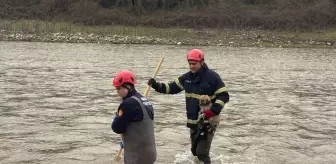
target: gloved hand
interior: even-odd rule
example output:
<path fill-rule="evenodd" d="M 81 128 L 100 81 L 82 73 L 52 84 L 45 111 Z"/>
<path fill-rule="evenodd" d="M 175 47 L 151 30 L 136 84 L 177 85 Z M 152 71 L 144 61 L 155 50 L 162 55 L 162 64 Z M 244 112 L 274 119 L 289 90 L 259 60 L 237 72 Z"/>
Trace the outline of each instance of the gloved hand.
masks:
<path fill-rule="evenodd" d="M 198 116 L 198 120 L 197 121 L 201 120 L 202 118 L 205 119 L 209 119 L 214 116 L 214 114 L 210 108 L 208 109 L 207 109 Z"/>
<path fill-rule="evenodd" d="M 202 115 L 204 115 L 204 118 L 209 119 L 214 116 L 214 114 L 211 109 L 208 109 L 204 111 Z"/>
<path fill-rule="evenodd" d="M 149 79 L 147 84 L 153 88 L 154 89 L 158 89 L 159 85 L 154 78 L 151 78 Z"/>
<path fill-rule="evenodd" d="M 215 115 L 210 108 L 209 109 L 205 109 L 205 111 L 201 113 L 198 117 L 197 123 L 198 122 L 202 119 L 206 119 L 209 120 L 209 124 L 206 127 L 208 131 L 209 132 L 213 132 L 214 134 L 216 130 L 218 125 L 219 125 L 220 120 L 220 116 L 219 115 Z"/>
<path fill-rule="evenodd" d="M 120 147 L 123 148 L 124 148 L 124 144 L 122 140 L 120 143 Z"/>
<path fill-rule="evenodd" d="M 199 114 L 197 121 L 198 122 L 202 119 L 204 119 L 204 115 L 203 114 Z"/>

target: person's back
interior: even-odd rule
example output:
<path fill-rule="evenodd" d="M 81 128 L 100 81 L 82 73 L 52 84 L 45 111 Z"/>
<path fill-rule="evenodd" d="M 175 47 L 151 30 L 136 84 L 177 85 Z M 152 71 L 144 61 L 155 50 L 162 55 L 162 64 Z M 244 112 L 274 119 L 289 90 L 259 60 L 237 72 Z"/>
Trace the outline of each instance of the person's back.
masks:
<path fill-rule="evenodd" d="M 157 155 L 155 142 L 154 131 L 154 110 L 152 105 L 146 98 L 136 91 L 134 87 L 135 81 L 135 75 L 132 73 L 127 71 L 123 71 L 118 73 L 114 79 L 113 84 L 116 88 L 118 92 L 119 96 L 123 98 L 123 100 L 118 109 L 117 115 L 114 119 L 112 125 L 112 129 L 115 133 L 122 134 L 123 140 L 122 144 L 121 144 L 124 148 L 124 160 L 125 164 L 153 164 L 156 160 Z"/>
<path fill-rule="evenodd" d="M 141 164 L 153 164 L 156 159 L 156 149 L 154 133 L 154 125 L 153 121 L 154 111 L 152 106 L 148 100 L 144 97 L 138 93 L 129 98 L 133 101 L 137 101 L 139 105 L 138 107 L 134 107 L 140 109 L 143 115 L 143 119 L 140 121 L 131 122 L 128 126 L 127 131 L 123 134 L 124 142 L 124 147 L 125 151 L 124 160 L 126 164 L 138 163 Z"/>

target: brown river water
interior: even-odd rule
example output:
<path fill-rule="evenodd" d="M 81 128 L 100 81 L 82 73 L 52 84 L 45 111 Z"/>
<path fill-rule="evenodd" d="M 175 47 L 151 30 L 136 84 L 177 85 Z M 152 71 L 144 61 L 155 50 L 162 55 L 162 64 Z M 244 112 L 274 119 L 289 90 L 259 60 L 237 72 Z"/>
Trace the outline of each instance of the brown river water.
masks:
<path fill-rule="evenodd" d="M 162 54 L 165 58 L 157 77 L 159 81 L 169 81 L 188 71 L 185 55 L 187 51 L 194 47 L 180 46 L 87 44 L 71 44 L 16 42 L 0 42 L 0 164 L 28 163 L 47 164 L 100 163 L 98 164 L 114 163 L 112 159 L 119 148 L 120 136 L 114 133 L 110 128 L 113 116 L 120 101 L 111 83 L 113 75 L 121 69 L 129 69 L 136 73 L 138 80 L 138 92 L 145 92 L 147 79 L 151 77 Z M 218 72 L 226 84 L 231 97 L 221 114 L 223 119 L 214 139 L 211 154 L 214 164 L 329 164 L 336 163 L 336 49 L 302 49 L 256 48 L 208 47 L 199 47 L 205 50 L 207 64 Z M 162 95 L 151 90 L 149 98 L 154 105 L 156 114 L 155 124 L 158 158 L 156 164 L 188 164 L 199 163 L 191 156 L 188 130 L 185 126 L 186 117 L 183 92 L 176 95 Z"/>

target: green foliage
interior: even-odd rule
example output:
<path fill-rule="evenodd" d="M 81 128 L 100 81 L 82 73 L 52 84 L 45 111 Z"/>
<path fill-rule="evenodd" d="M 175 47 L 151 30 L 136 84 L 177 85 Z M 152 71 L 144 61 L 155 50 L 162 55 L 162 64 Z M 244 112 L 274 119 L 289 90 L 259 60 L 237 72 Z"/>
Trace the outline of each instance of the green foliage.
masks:
<path fill-rule="evenodd" d="M 321 29 L 335 26 L 336 22 L 336 0 L 28 0 L 0 0 L 0 18 L 7 19 L 40 19 L 44 20 L 55 19 L 60 19 L 76 23 L 88 25 L 118 25 L 135 26 L 170 27 L 207 28 L 221 28 L 225 27 L 238 28 L 282 29 L 292 29 L 296 30 L 303 29 Z"/>

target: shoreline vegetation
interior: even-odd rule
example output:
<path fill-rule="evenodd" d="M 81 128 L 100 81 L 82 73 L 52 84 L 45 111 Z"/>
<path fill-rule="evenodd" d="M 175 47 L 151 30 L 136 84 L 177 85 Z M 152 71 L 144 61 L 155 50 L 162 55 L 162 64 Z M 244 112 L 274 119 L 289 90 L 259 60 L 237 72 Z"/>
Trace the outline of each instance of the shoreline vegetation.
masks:
<path fill-rule="evenodd" d="M 336 48 L 336 0 L 28 0 L 0 0 L 0 40 L 7 41 L 65 42 L 74 43 L 100 43 L 123 44 L 151 44 L 228 46 L 241 47 L 298 47 L 321 48 Z"/>
<path fill-rule="evenodd" d="M 99 43 L 122 44 L 150 44 L 173 45 L 213 46 L 249 47 L 268 47 L 291 48 L 336 48 L 336 29 L 320 30 L 312 32 L 299 32 L 284 30 L 279 31 L 275 30 L 239 29 L 203 29 L 173 28 L 136 27 L 122 26 L 93 26 L 81 25 L 65 22 L 30 20 L 0 20 L 0 41 L 18 41 L 41 42 L 81 43 Z"/>
<path fill-rule="evenodd" d="M 0 41 L 18 41 L 41 42 L 81 43 L 99 43 L 122 44 L 151 44 L 174 45 L 212 46 L 250 47 L 262 47 L 297 48 L 336 48 L 336 29 L 322 30 L 311 32 L 277 31 L 273 30 L 260 30 L 252 29 L 248 30 L 228 29 L 205 29 L 199 30 L 183 28 L 162 28 L 140 27 L 114 26 L 91 26 L 79 25 L 67 22 L 44 21 L 30 20 L 21 20 L 17 21 L 7 20 L 2 20 L 0 24 Z"/>

